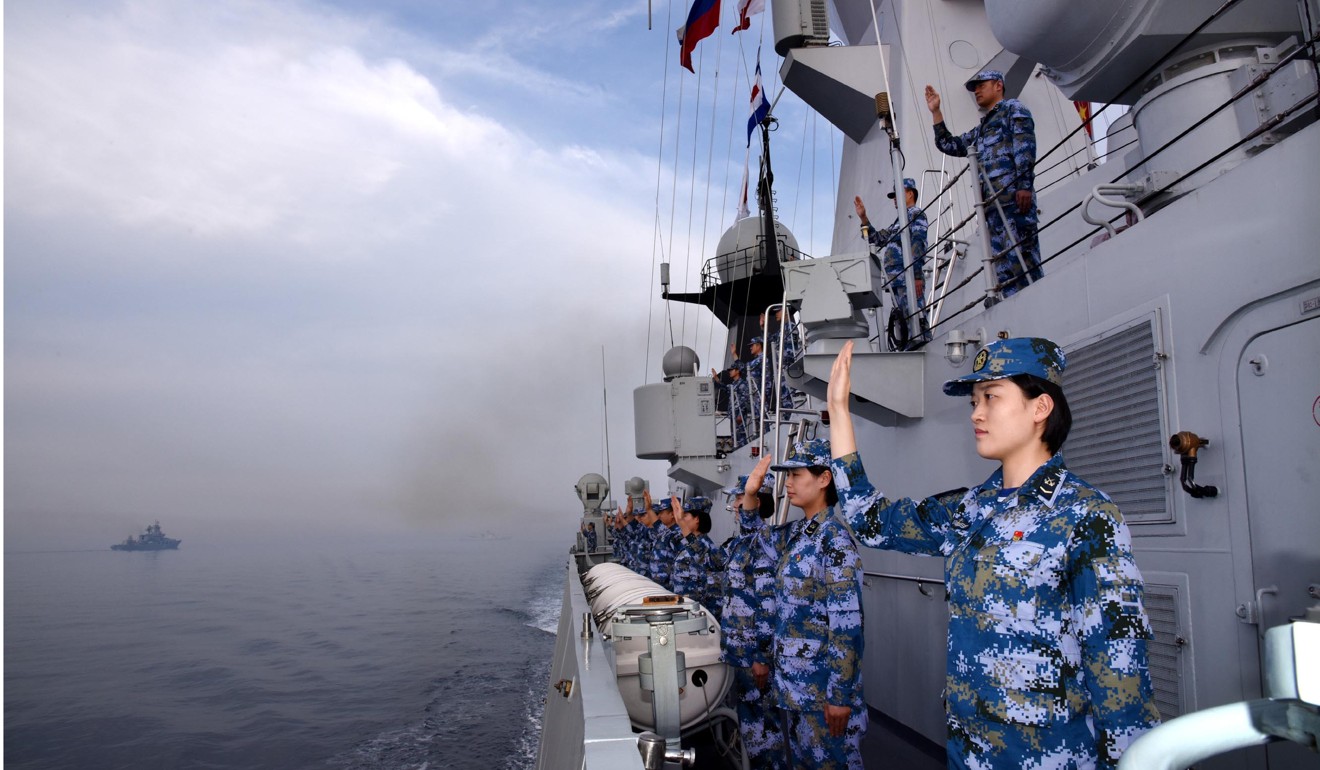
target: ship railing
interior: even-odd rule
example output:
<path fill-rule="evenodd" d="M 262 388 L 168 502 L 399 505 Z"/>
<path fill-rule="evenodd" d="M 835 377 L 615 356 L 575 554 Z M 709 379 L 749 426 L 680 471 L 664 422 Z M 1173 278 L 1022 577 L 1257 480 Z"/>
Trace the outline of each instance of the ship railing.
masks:
<path fill-rule="evenodd" d="M 985 230 L 976 210 L 978 205 L 994 207 L 997 190 L 982 198 L 982 187 L 973 177 L 956 190 L 970 163 L 950 179 L 945 167 L 923 171 L 945 181 L 924 209 L 933 225 L 928 242 L 926 265 L 926 310 L 912 309 L 905 321 L 924 311 L 932 333 L 956 318 L 1000 299 L 1002 290 L 988 266 L 997 258 L 1015 255 L 1026 238 L 1016 238 L 994 253 L 983 243 L 983 264 L 971 268 L 954 283 L 956 261 L 964 257 L 975 240 L 977 223 Z M 1110 146 L 1106 136 L 1099 140 L 1089 137 L 1085 147 L 1056 156 L 1076 133 L 1088 128 L 1091 119 L 1114 105 L 1106 104 L 1038 159 L 1033 171 L 1038 179 L 1068 165 L 1063 173 L 1036 188 L 1036 194 L 1095 170 L 1116 153 L 1127 153 L 1138 140 L 1134 138 Z M 1100 187 L 1123 183 L 1134 170 L 1144 166 L 1225 110 L 1259 90 L 1273 76 L 1303 57 L 1320 41 L 1320 34 L 1277 54 L 1272 64 L 1231 96 L 1158 147 L 1129 162 L 1115 164 L 1120 169 Z M 1260 126 L 1195 166 L 1138 193 L 1144 200 L 1166 200 L 1177 195 L 1179 185 L 1270 130 L 1297 117 L 1316 103 L 1318 94 L 1312 90 Z M 1051 254 L 1040 253 L 1040 268 L 1082 246 L 1104 238 L 1124 218 L 1132 219 L 1130 211 L 1119 211 L 1107 220 L 1089 228 Z M 1038 226 L 1036 236 L 1070 221 L 1091 199 L 1094 187 Z M 1180 48 L 1176 47 L 1134 80 L 1132 86 L 1143 82 Z M 892 281 L 887 279 L 881 288 L 888 288 Z M 1098 142 L 1106 141 L 1102 151 Z"/>
<path fill-rule="evenodd" d="M 718 255 L 707 260 L 703 265 L 701 273 L 701 286 L 703 291 L 727 282 L 764 272 L 766 263 L 764 246 L 765 240 L 764 236 L 758 236 L 756 243 L 730 253 Z M 781 263 L 810 258 L 807 254 L 791 246 L 782 238 L 776 238 L 776 249 Z"/>

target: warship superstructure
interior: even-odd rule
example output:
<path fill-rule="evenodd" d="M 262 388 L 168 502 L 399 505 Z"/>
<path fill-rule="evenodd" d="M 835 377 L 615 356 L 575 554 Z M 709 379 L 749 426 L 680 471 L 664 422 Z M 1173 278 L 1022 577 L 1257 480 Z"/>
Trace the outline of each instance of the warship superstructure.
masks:
<path fill-rule="evenodd" d="M 966 402 L 944 396 L 940 384 L 967 371 L 979 344 L 1007 336 L 1047 336 L 1068 351 L 1066 383 L 1075 424 L 1063 451 L 1072 470 L 1116 499 L 1130 527 L 1155 636 L 1149 657 L 1162 719 L 1269 696 L 1265 630 L 1317 614 L 1320 580 L 1320 136 L 1316 50 L 1320 5 L 1316 0 L 1149 0 L 1120 4 L 1050 0 L 920 1 L 771 0 L 781 81 L 844 135 L 830 254 L 805 254 L 775 214 L 767 183 L 762 184 L 760 214 L 735 222 L 702 272 L 701 291 L 665 297 L 709 308 L 740 352 L 751 338 L 790 331 L 757 319 L 767 308 L 786 307 L 804 353 L 791 360 L 771 348 L 759 392 L 777 393 L 782 382 L 804 395 L 742 447 L 716 400 L 716 384 L 688 349 L 670 350 L 661 382 L 642 384 L 634 393 L 637 456 L 664 461 L 677 491 L 712 496 L 792 439 L 829 435 L 820 413 L 831 363 L 844 342 L 854 339 L 853 389 L 859 448 L 875 481 L 890 495 L 919 497 L 979 482 L 994 468 L 971 451 Z M 1006 95 L 1022 100 L 1037 118 L 1036 184 L 1044 278 L 1009 297 L 995 285 L 976 168 L 935 150 L 923 85 L 938 86 L 950 128 L 965 131 L 979 119 L 961 84 L 987 67 L 1004 72 Z M 868 706 L 935 745 L 944 743 L 945 611 L 941 561 L 864 549 L 865 681 Z M 639 767 L 637 737 L 616 701 L 608 639 L 591 636 L 591 621 L 576 570 L 570 570 L 552 680 L 577 682 L 570 695 L 550 693 L 539 767 Z M 931 227 L 924 285 L 931 340 L 923 346 L 895 344 L 885 275 L 861 240 L 852 197 L 901 193 L 902 177 L 916 178 Z M 1277 741 L 1196 763 L 1197 768 L 1316 768 L 1317 754 L 1293 741 Z M 1128 106 L 1093 144 L 1073 102 Z M 576 725 L 569 739 L 549 735 L 567 719 Z"/>
<path fill-rule="evenodd" d="M 147 526 L 142 534 L 136 537 L 131 535 L 122 542 L 111 546 L 112 550 L 129 551 L 144 551 L 177 550 L 182 540 L 166 537 L 162 531 L 158 521 Z"/>

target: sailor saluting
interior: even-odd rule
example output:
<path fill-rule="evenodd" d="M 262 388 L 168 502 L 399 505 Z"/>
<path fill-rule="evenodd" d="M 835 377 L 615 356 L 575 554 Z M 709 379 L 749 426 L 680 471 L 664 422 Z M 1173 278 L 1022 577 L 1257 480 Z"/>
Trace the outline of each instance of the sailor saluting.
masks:
<path fill-rule="evenodd" d="M 828 392 L 834 471 L 844 515 L 862 543 L 873 547 L 943 557 L 950 615 L 946 692 L 949 768 L 1113 768 L 1129 743 L 1159 722 L 1147 665 L 1147 645 L 1153 634 L 1142 605 L 1143 583 L 1132 553 L 1130 534 L 1116 505 L 1103 493 L 1069 472 L 1059 451 L 1072 422 L 1061 386 L 1065 353 L 1047 339 L 1017 338 L 993 341 L 978 353 L 972 374 L 944 383 L 945 394 L 970 397 L 977 453 L 1002 464 L 999 470 L 956 502 L 933 497 L 922 500 L 887 498 L 869 482 L 857 451 L 848 405 L 852 343 L 846 343 L 833 366 Z"/>
<path fill-rule="evenodd" d="M 832 476 L 830 445 L 825 439 L 796 442 L 781 464 L 770 467 L 769 454 L 749 473 L 742 501 L 743 510 L 754 510 L 761 504 L 757 494 L 767 470 L 787 471 L 786 490 L 789 501 L 804 511 L 804 518 L 770 530 L 773 550 L 780 555 L 776 570 L 772 677 L 775 696 L 780 705 L 792 767 L 862 770 L 860 743 L 868 722 L 860 665 L 864 643 L 860 594 L 861 564 L 857 548 L 846 528 L 834 516 L 834 505 L 839 501 Z"/>

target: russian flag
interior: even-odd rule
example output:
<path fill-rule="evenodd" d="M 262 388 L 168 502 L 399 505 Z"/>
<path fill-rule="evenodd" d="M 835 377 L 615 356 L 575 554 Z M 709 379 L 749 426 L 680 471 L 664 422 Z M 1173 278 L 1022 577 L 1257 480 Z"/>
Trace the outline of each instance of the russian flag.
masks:
<path fill-rule="evenodd" d="M 680 64 L 694 73 L 691 58 L 692 52 L 699 41 L 712 34 L 718 25 L 720 13 L 720 0 L 694 0 L 685 24 L 676 31 L 680 45 Z"/>
<path fill-rule="evenodd" d="M 749 28 L 751 23 L 750 18 L 751 16 L 764 11 L 765 5 L 765 0 L 739 0 L 738 4 L 739 22 L 732 32 L 735 33 Z"/>
<path fill-rule="evenodd" d="M 770 105 L 764 94 L 762 83 L 761 68 L 759 61 L 759 50 L 755 78 L 752 88 L 750 100 L 750 114 L 747 129 L 747 146 L 750 147 L 751 140 L 757 126 L 763 122 L 770 111 Z"/>

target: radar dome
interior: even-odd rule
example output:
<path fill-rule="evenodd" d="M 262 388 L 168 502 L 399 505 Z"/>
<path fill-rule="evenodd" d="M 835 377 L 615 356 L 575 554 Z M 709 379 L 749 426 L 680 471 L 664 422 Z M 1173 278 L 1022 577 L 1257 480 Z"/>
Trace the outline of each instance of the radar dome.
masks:
<path fill-rule="evenodd" d="M 630 496 L 636 495 L 640 496 L 646 491 L 646 481 L 640 477 L 635 476 L 625 481 L 625 492 Z"/>
<path fill-rule="evenodd" d="M 748 277 L 764 268 L 766 262 L 763 245 L 763 221 L 758 215 L 739 220 L 722 235 L 716 247 L 716 263 L 720 279 L 724 283 Z M 798 243 L 788 228 L 776 219 L 774 224 L 777 240 L 793 252 L 799 251 Z M 785 255 L 780 254 L 781 262 Z"/>
<path fill-rule="evenodd" d="M 699 370 L 700 360 L 695 351 L 685 346 L 677 346 L 667 351 L 662 360 L 662 367 L 663 375 L 666 380 L 682 376 L 692 376 Z"/>

